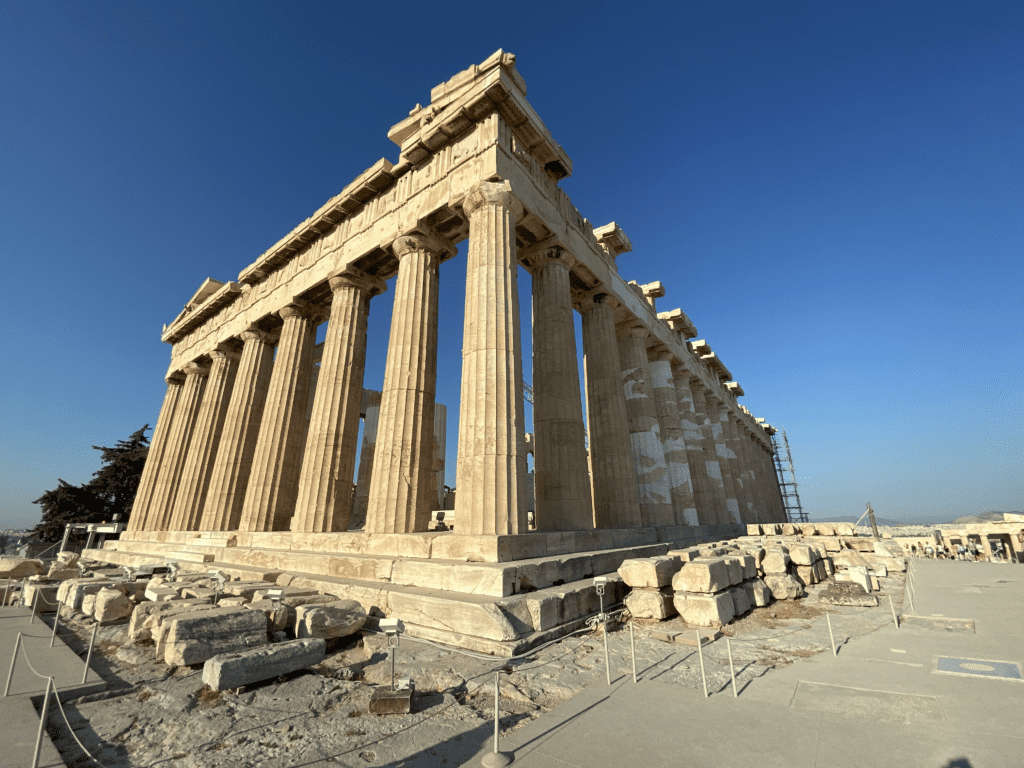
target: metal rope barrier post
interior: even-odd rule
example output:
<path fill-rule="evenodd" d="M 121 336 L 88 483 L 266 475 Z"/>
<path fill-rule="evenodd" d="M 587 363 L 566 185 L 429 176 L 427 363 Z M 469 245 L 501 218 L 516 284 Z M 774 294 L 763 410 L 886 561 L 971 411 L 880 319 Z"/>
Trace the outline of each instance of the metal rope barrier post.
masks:
<path fill-rule="evenodd" d="M 514 760 L 512 753 L 503 753 L 499 751 L 499 710 L 500 688 L 500 670 L 495 670 L 494 689 L 494 723 L 493 746 L 492 752 L 484 756 L 481 763 L 487 768 L 499 768 L 510 765 Z"/>
<path fill-rule="evenodd" d="M 60 610 L 60 606 L 58 602 L 56 613 L 55 611 L 53 629 L 51 635 L 49 647 L 53 649 L 56 634 L 59 622 Z"/>
<path fill-rule="evenodd" d="M 830 637 L 831 646 L 833 651 L 834 656 L 837 656 L 837 652 L 834 640 L 834 637 L 830 619 L 830 614 L 826 613 L 826 615 Z"/>
<path fill-rule="evenodd" d="M 695 633 L 697 643 L 698 653 L 700 661 L 702 680 L 705 699 L 708 695 L 706 676 L 702 650 L 702 643 L 700 633 L 697 629 Z"/>
<path fill-rule="evenodd" d="M 731 640 L 727 637 L 727 646 L 730 668 L 731 679 L 734 697 L 738 697 L 738 692 L 737 694 L 735 675 L 733 661 L 731 650 Z"/>
<path fill-rule="evenodd" d="M 631 647 L 632 665 L 633 681 L 635 685 L 637 682 L 636 662 L 635 651 L 635 642 L 633 620 L 632 615 L 629 622 Z"/>
<path fill-rule="evenodd" d="M 36 606 L 40 590 L 37 586 L 33 593 L 32 606 L 32 610 L 30 616 L 30 620 L 29 624 L 32 624 L 34 621 Z"/>
<path fill-rule="evenodd" d="M 48 676 L 46 689 L 40 715 L 40 722 L 35 745 L 32 764 L 32 768 L 38 768 L 39 762 L 39 757 L 48 711 L 50 690 L 53 685 L 53 678 Z"/>
<path fill-rule="evenodd" d="M 12 579 L 8 578 L 5 582 L 4 596 L 2 605 L 7 607 L 8 596 L 10 585 Z"/>
<path fill-rule="evenodd" d="M 99 624 L 97 622 L 94 626 L 85 663 L 82 680 L 82 684 L 85 684 L 88 675 L 90 663 L 94 645 Z"/>
<path fill-rule="evenodd" d="M 598 618 L 601 623 L 603 632 L 606 669 L 606 674 L 607 684 L 611 685 L 610 672 L 610 665 L 607 636 L 608 632 L 607 622 L 608 616 L 604 613 L 603 600 L 606 585 L 608 581 L 607 577 L 601 577 L 594 578 L 594 582 L 600 603 L 600 613 Z"/>
<path fill-rule="evenodd" d="M 8 676 L 4 692 L 4 697 L 8 696 L 12 680 L 16 662 L 16 660 L 22 637 L 22 633 L 20 631 L 17 636 Z"/>
<path fill-rule="evenodd" d="M 889 601 L 893 619 L 895 626 L 898 630 L 900 626 L 896 615 L 893 603 L 891 594 L 887 596 Z"/>

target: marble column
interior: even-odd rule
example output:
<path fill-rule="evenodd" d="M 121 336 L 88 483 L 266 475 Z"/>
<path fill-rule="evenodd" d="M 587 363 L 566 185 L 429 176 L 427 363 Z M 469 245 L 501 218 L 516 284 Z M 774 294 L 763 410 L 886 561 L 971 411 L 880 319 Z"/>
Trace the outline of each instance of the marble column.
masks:
<path fill-rule="evenodd" d="M 691 390 L 689 369 L 681 362 L 675 361 L 672 365 L 680 422 L 692 484 L 698 524 L 705 525 L 713 524 L 718 520 L 715 511 L 718 500 L 712 488 L 706 465 L 707 454 L 704 448 L 704 437 L 701 430 L 704 417 L 698 417 L 695 410 L 693 394 Z"/>
<path fill-rule="evenodd" d="M 365 530 L 369 533 L 409 533 L 427 531 L 436 498 L 434 465 L 434 425 L 437 360 L 437 336 L 439 263 L 449 248 L 434 238 L 418 232 L 396 238 L 392 246 L 399 264 L 377 435 Z"/>
<path fill-rule="evenodd" d="M 366 522 L 367 505 L 372 475 L 381 400 L 381 392 L 363 389 L 363 434 L 352 513 L 350 520 L 350 529 L 363 529 Z"/>
<path fill-rule="evenodd" d="M 297 495 L 306 405 L 312 368 L 312 357 L 316 327 L 315 317 L 306 303 L 294 302 L 278 311 L 283 323 L 256 446 L 239 529 L 244 531 L 261 532 L 287 530 Z"/>
<path fill-rule="evenodd" d="M 180 373 L 176 372 L 167 377 L 167 389 L 152 437 L 126 530 L 131 531 L 141 531 L 150 530 L 146 526 L 147 518 L 168 442 L 168 437 L 172 429 L 176 407 L 183 389 L 184 378 Z"/>
<path fill-rule="evenodd" d="M 740 432 L 741 428 L 738 415 L 730 408 L 729 404 L 725 404 L 726 409 L 725 418 L 723 422 L 723 436 L 730 455 L 728 457 L 739 509 L 740 522 L 745 523 L 753 521 L 750 510 L 752 499 L 744 462 Z"/>
<path fill-rule="evenodd" d="M 714 525 L 732 522 L 728 509 L 726 488 L 715 442 L 712 420 L 717 421 L 717 412 L 712 413 L 706 398 L 707 390 L 699 378 L 691 377 L 690 382 L 695 413 L 700 429 L 704 451 L 706 473 L 709 479 L 710 499 Z"/>
<path fill-rule="evenodd" d="M 620 328 L 618 345 L 634 465 L 639 490 L 641 514 L 644 526 L 661 526 L 672 525 L 674 521 L 668 469 L 661 440 L 657 409 L 654 401 L 647 352 L 648 331 L 637 321 Z"/>
<path fill-rule="evenodd" d="M 210 482 L 234 383 L 238 369 L 239 355 L 234 346 L 222 344 L 210 353 L 212 360 L 202 403 L 198 413 L 186 463 L 183 468 L 172 516 L 171 530 L 191 531 L 199 529 Z"/>
<path fill-rule="evenodd" d="M 187 458 L 207 382 L 209 367 L 190 362 L 184 369 L 185 383 L 177 405 L 173 425 L 168 436 L 167 446 L 153 493 L 153 498 L 146 524 L 147 530 L 160 531 L 169 531 L 178 487 Z"/>
<path fill-rule="evenodd" d="M 784 523 L 788 521 L 788 517 L 784 500 L 782 496 L 781 486 L 775 461 L 775 457 L 774 450 L 766 451 L 767 460 L 771 469 L 768 474 L 771 500 L 776 512 L 776 520 L 780 523 Z"/>
<path fill-rule="evenodd" d="M 533 337 L 534 425 L 535 447 L 536 526 L 538 530 L 583 530 L 595 527 L 587 458 L 570 285 L 570 271 L 576 260 L 562 248 L 550 248 L 532 259 L 534 308 Z"/>
<path fill-rule="evenodd" d="M 515 222 L 523 213 L 522 205 L 511 193 L 511 185 L 507 182 L 478 182 L 467 194 L 462 205 L 470 227 L 468 252 L 461 389 L 456 512 L 460 534 L 516 534 L 528 532 L 525 488 L 526 468 L 525 433 L 516 253 Z"/>
<path fill-rule="evenodd" d="M 619 303 L 607 294 L 598 293 L 584 301 L 582 316 L 582 337 L 589 432 L 590 462 L 595 524 L 597 528 L 619 528 L 638 527 L 642 525 L 639 490 L 633 462 L 629 426 L 613 312 Z"/>
<path fill-rule="evenodd" d="M 728 444 L 728 408 L 725 403 L 708 390 L 705 394 L 710 421 L 711 433 L 719 463 L 726 499 L 726 506 L 728 513 L 728 517 L 724 522 L 732 524 L 741 522 L 739 501 L 734 474 L 734 455 Z"/>
<path fill-rule="evenodd" d="M 211 531 L 230 531 L 238 529 L 254 456 L 274 363 L 274 336 L 251 326 L 240 334 L 243 346 L 215 460 L 213 473 L 207 492 L 200 529 Z"/>
<path fill-rule="evenodd" d="M 371 297 L 384 290 L 383 282 L 350 268 L 328 279 L 332 297 L 319 375 L 297 488 L 297 497 L 290 525 L 292 532 L 336 532 L 348 530 L 352 507 L 352 480 L 355 466 L 366 354 L 367 324 Z"/>
<path fill-rule="evenodd" d="M 675 525 L 699 525 L 696 507 L 694 489 L 690 471 L 671 362 L 673 356 L 667 348 L 660 346 L 648 350 L 648 356 L 652 390 L 659 420 L 660 433 L 668 474 Z"/>

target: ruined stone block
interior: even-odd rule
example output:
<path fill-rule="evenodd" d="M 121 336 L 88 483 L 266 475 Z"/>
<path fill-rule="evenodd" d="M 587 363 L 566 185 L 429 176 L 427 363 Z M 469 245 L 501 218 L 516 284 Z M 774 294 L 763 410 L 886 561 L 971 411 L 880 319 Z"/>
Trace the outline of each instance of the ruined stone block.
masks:
<path fill-rule="evenodd" d="M 671 594 L 658 589 L 644 588 L 636 588 L 625 597 L 625 606 L 634 618 L 664 620 L 675 616 L 677 612 L 673 603 Z"/>
<path fill-rule="evenodd" d="M 800 585 L 807 586 L 817 583 L 817 578 L 815 574 L 815 570 L 813 566 L 797 565 L 793 570 L 793 576 Z"/>
<path fill-rule="evenodd" d="M 695 626 L 721 626 L 730 622 L 734 616 L 734 604 L 730 592 L 721 592 L 717 594 L 700 594 L 677 592 L 672 600 L 684 623 Z"/>
<path fill-rule="evenodd" d="M 749 579 L 756 578 L 758 573 L 757 565 L 757 561 L 753 554 L 744 554 L 739 556 L 743 571 L 743 580 L 745 581 Z"/>
<path fill-rule="evenodd" d="M 744 579 L 744 563 L 739 557 L 733 556 L 727 556 L 723 558 L 728 567 L 730 585 L 739 585 Z"/>
<path fill-rule="evenodd" d="M 772 600 L 772 593 L 763 580 L 759 579 L 755 579 L 747 583 L 751 586 L 751 592 L 753 596 L 753 605 L 756 607 L 764 607 L 770 604 Z"/>
<path fill-rule="evenodd" d="M 205 660 L 202 678 L 204 683 L 215 691 L 235 688 L 301 670 L 322 662 L 324 658 L 326 641 L 321 638 L 305 638 L 243 651 L 218 655 Z"/>
<path fill-rule="evenodd" d="M 129 617 L 132 613 L 134 605 L 123 592 L 115 588 L 106 587 L 101 589 L 96 593 L 92 615 L 96 621 L 102 624 L 115 621 Z"/>
<path fill-rule="evenodd" d="M 618 574 L 627 585 L 633 588 L 658 588 L 669 586 L 675 573 L 679 571 L 682 564 L 679 557 L 671 556 L 624 560 L 618 569 Z"/>
<path fill-rule="evenodd" d="M 202 663 L 218 654 L 238 652 L 267 644 L 266 621 L 262 613 L 240 608 L 215 608 L 207 610 L 178 616 L 169 620 L 163 647 L 164 662 L 172 666 L 185 666 Z"/>
<path fill-rule="evenodd" d="M 767 574 L 763 580 L 766 585 L 771 592 L 774 599 L 778 600 L 800 598 L 804 593 L 802 586 L 789 574 Z"/>
<path fill-rule="evenodd" d="M 777 550 L 768 550 L 760 565 L 763 572 L 768 575 L 784 574 L 788 572 L 790 563 L 790 558 L 788 554 Z"/>
<path fill-rule="evenodd" d="M 11 557 L 2 557 L 0 560 L 0 578 L 7 579 L 24 578 L 45 573 L 46 569 L 42 561 L 30 559 Z"/>
<path fill-rule="evenodd" d="M 159 627 L 162 618 L 183 613 L 205 610 L 208 606 L 208 602 L 204 600 L 193 599 L 162 602 L 158 603 L 147 601 L 135 606 L 132 613 L 128 628 L 129 639 L 133 642 L 141 642 L 154 639 L 153 630 Z"/>
<path fill-rule="evenodd" d="M 731 583 L 728 564 L 724 560 L 714 559 L 701 559 L 686 564 L 673 578 L 672 587 L 676 592 L 707 593 L 719 592 L 729 587 Z"/>
<path fill-rule="evenodd" d="M 806 545 L 796 545 L 789 548 L 789 556 L 792 562 L 798 566 L 812 566 L 816 559 L 816 554 L 812 548 Z"/>
<path fill-rule="evenodd" d="M 752 605 L 750 597 L 744 587 L 742 585 L 731 588 L 728 592 L 733 602 L 734 610 L 734 617 L 739 617 L 751 610 Z"/>
<path fill-rule="evenodd" d="M 365 623 L 367 616 L 361 605 L 354 600 L 341 600 L 323 605 L 311 605 L 301 606 L 296 609 L 296 618 L 295 633 L 298 638 L 314 637 L 327 639 L 344 637 L 359 631 Z"/>

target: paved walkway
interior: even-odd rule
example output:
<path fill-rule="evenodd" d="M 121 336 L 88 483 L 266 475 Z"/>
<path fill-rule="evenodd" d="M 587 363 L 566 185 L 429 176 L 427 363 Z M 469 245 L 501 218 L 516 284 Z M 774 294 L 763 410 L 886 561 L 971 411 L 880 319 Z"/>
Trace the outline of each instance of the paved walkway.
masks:
<path fill-rule="evenodd" d="M 730 687 L 705 699 L 699 691 L 642 679 L 635 686 L 629 678 L 596 683 L 548 713 L 501 740 L 501 750 L 515 753 L 515 764 L 524 768 L 565 768 L 573 766 L 685 766 L 689 768 L 783 768 L 891 766 L 933 768 L 1010 768 L 1024 765 L 1024 680 L 993 677 L 991 672 L 1007 669 L 1019 675 L 1024 659 L 1024 568 L 1005 564 L 915 560 L 914 612 L 919 616 L 974 620 L 975 632 L 957 630 L 958 622 L 908 617 L 900 629 L 888 627 L 842 644 L 836 657 L 827 651 L 749 682 L 735 699 Z M 958 674 L 938 672 L 941 656 L 968 660 L 950 665 Z M 467 765 L 479 765 L 491 742 Z M 1011 662 L 1012 666 L 984 662 Z"/>
<path fill-rule="evenodd" d="M 47 682 L 31 671 L 29 663 L 41 674 L 53 676 L 62 701 L 102 689 L 106 684 L 92 671 L 85 685 L 81 685 L 85 661 L 61 639 L 60 626 L 53 648 L 49 648 L 52 629 L 53 614 L 48 615 L 44 620 L 37 616 L 30 624 L 30 610 L 20 606 L 0 607 L 0 665 L 3 671 L 0 686 L 5 685 L 18 634 L 22 634 L 21 644 L 11 681 L 9 696 L 0 698 L 0 721 L 3 725 L 0 738 L 0 768 L 27 768 L 31 765 L 39 724 L 39 716 L 36 704 L 41 702 Z M 63 767 L 64 763 L 47 735 L 43 737 L 40 768 Z M 60 728 L 66 728 L 55 705 L 51 701 L 50 716 L 56 718 Z"/>

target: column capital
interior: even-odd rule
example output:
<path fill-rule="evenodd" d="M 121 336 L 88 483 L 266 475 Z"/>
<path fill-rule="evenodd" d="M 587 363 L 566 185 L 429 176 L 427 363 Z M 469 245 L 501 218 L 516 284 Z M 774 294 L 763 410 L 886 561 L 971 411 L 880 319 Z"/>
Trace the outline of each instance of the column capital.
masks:
<path fill-rule="evenodd" d="M 200 364 L 195 362 L 193 362 L 186 365 L 183 370 L 186 376 L 207 376 L 210 370 L 209 366 Z"/>
<path fill-rule="evenodd" d="M 426 251 L 434 255 L 440 260 L 455 253 L 455 247 L 438 237 L 414 230 L 395 239 L 390 246 L 399 260 L 411 253 L 417 251 Z"/>
<path fill-rule="evenodd" d="M 531 255 L 529 261 L 534 268 L 539 268 L 548 265 L 556 265 L 565 268 L 567 272 L 578 263 L 574 256 L 567 250 L 560 246 L 555 246 L 543 249 Z"/>
<path fill-rule="evenodd" d="M 254 325 L 247 328 L 239 334 L 240 337 L 245 344 L 251 341 L 259 341 L 266 344 L 273 343 L 274 334 L 263 330 Z"/>
<path fill-rule="evenodd" d="M 620 337 L 633 337 L 645 339 L 651 334 L 640 321 L 635 318 L 630 318 L 617 326 L 617 332 Z"/>
<path fill-rule="evenodd" d="M 333 294 L 345 287 L 355 287 L 371 297 L 378 295 L 386 291 L 386 283 L 378 278 L 367 274 L 361 270 L 351 266 L 346 266 L 332 273 L 327 280 Z"/>
<path fill-rule="evenodd" d="M 177 385 L 183 384 L 185 377 L 185 373 L 182 371 L 172 371 L 165 376 L 165 380 L 168 385 L 174 384 Z"/>
<path fill-rule="evenodd" d="M 276 312 L 284 320 L 293 317 L 299 317 L 305 319 L 309 319 L 313 313 L 313 309 L 309 303 L 303 300 L 296 299 L 291 302 Z"/>
<path fill-rule="evenodd" d="M 666 361 L 671 363 L 674 356 L 670 350 L 663 344 L 660 343 L 653 346 L 648 349 L 648 360 L 660 362 Z"/>
<path fill-rule="evenodd" d="M 510 181 L 480 181 L 472 186 L 463 200 L 463 210 L 468 217 L 483 205 L 500 206 L 510 209 L 513 219 L 517 220 L 522 217 L 524 210 L 522 204 L 512 192 Z"/>
<path fill-rule="evenodd" d="M 233 344 L 226 343 L 219 343 L 209 354 L 214 360 L 224 358 L 236 360 L 240 358 L 240 353 Z"/>
<path fill-rule="evenodd" d="M 597 307 L 603 307 L 613 311 L 620 306 L 620 302 L 611 295 L 605 291 L 600 289 L 595 289 L 578 296 L 577 302 L 582 313 Z"/>

